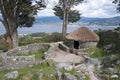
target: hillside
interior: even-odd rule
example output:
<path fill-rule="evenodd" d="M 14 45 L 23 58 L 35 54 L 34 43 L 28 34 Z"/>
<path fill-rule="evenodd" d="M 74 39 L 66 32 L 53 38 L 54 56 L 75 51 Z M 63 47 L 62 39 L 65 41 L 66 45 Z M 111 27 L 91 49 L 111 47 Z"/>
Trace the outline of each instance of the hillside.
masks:
<path fill-rule="evenodd" d="M 95 18 L 83 17 L 77 22 L 80 23 L 91 25 L 93 24 L 100 25 L 111 26 L 115 26 L 120 24 L 120 16 L 116 17 L 110 18 Z M 38 17 L 36 20 L 36 23 L 59 23 L 63 21 L 59 19 L 59 17 L 52 16 L 50 17 L 41 17 L 43 18 Z"/>

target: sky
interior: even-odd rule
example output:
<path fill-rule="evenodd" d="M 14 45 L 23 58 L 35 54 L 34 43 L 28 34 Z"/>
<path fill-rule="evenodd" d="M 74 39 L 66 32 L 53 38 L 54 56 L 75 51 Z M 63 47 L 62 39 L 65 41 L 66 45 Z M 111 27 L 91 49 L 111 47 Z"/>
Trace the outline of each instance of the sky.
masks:
<path fill-rule="evenodd" d="M 83 15 L 81 16 L 87 17 L 91 17 L 104 18 L 108 18 L 113 17 L 120 16 L 120 13 L 117 13 L 116 9 L 116 5 L 111 2 L 114 0 L 87 0 L 86 2 L 82 3 L 77 6 L 74 6 L 73 9 L 79 10 L 79 12 Z M 45 17 L 48 16 L 55 16 L 54 13 L 54 11 L 52 10 L 54 6 L 58 3 L 58 0 L 47 0 L 47 5 L 46 9 L 42 10 L 43 11 L 39 11 L 38 16 L 44 17 L 45 15 Z"/>

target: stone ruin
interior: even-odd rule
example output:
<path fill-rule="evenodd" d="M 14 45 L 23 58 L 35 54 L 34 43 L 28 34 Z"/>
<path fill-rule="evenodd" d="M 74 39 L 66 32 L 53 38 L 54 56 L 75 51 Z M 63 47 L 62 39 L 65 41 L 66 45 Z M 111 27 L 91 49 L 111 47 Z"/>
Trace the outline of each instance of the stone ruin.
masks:
<path fill-rule="evenodd" d="M 2 55 L 2 64 L 0 64 L 0 72 L 1 70 L 10 69 L 18 69 L 23 68 L 29 66 L 35 65 L 39 63 L 41 63 L 41 61 L 36 61 L 35 59 L 35 55 L 25 56 L 19 56 L 19 55 L 37 52 L 40 50 L 44 50 L 48 51 L 43 54 L 45 54 L 45 58 L 48 59 L 50 58 L 48 57 L 53 57 L 56 55 L 52 52 L 55 51 L 56 48 L 58 48 L 66 52 L 70 51 L 69 50 L 66 46 L 64 46 L 62 42 L 58 42 L 56 43 L 37 43 L 24 46 L 18 47 L 6 52 L 2 52 L 1 50 L 0 54 Z"/>
<path fill-rule="evenodd" d="M 40 61 L 36 61 L 35 59 L 35 55 L 27 56 L 19 56 L 17 55 L 32 53 L 36 52 L 40 50 L 48 50 L 50 48 L 50 44 L 45 43 L 43 44 L 39 44 L 35 43 L 37 44 L 32 44 L 20 47 L 18 47 L 9 51 L 0 53 L 2 56 L 2 65 L 0 67 L 0 71 L 6 69 L 18 69 L 28 66 L 30 66 L 40 63 Z"/>

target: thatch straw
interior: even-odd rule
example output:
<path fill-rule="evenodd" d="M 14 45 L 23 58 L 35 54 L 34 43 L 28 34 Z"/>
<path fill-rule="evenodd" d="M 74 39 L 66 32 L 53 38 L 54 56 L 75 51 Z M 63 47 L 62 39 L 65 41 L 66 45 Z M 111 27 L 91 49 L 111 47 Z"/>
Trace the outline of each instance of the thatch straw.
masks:
<path fill-rule="evenodd" d="M 82 27 L 78 29 L 73 32 L 68 34 L 66 37 L 67 39 L 79 41 L 86 42 L 94 41 L 93 42 L 99 41 L 99 39 L 98 35 L 94 32 L 85 27 Z"/>

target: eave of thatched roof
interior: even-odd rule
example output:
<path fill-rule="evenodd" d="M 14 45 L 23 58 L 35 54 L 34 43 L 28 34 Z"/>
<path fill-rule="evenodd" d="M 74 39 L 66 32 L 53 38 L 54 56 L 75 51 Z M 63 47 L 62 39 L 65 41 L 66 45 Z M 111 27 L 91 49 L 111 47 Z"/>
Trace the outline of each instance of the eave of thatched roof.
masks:
<path fill-rule="evenodd" d="M 94 32 L 85 27 L 80 27 L 80 28 L 71 33 L 69 33 L 66 37 L 67 39 L 79 41 L 86 42 L 93 41 L 94 42 L 99 41 L 99 39 L 98 35 Z"/>

